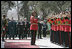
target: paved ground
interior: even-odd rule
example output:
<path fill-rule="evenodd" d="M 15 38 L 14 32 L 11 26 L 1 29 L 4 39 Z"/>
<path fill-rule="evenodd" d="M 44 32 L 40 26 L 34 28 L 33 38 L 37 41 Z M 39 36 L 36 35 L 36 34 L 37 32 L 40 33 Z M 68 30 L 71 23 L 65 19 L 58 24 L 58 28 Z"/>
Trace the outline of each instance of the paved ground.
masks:
<path fill-rule="evenodd" d="M 1 48 L 5 48 L 4 47 L 5 42 L 2 42 L 1 40 Z"/>
<path fill-rule="evenodd" d="M 61 46 L 50 42 L 50 38 L 44 38 L 42 39 L 36 39 L 36 43 L 34 43 L 38 46 L 40 47 L 38 48 L 66 48 Z M 15 40 L 8 40 L 8 39 L 4 41 L 9 42 L 29 42 L 30 44 L 31 40 L 30 39 L 32 38 L 28 38 L 26 41 L 26 39 L 22 40 L 18 40 L 18 38 L 15 38 Z M 4 47 L 5 42 L 2 42 L 1 40 L 1 48 L 5 48 Z"/>

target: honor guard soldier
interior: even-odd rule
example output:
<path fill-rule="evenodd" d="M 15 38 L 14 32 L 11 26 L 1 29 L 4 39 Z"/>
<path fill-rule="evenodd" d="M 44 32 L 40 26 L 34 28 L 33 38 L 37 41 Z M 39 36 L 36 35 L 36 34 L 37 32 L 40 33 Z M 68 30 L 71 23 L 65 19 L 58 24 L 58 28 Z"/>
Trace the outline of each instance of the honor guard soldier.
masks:
<path fill-rule="evenodd" d="M 69 25 L 70 27 L 69 23 L 69 19 L 68 14 L 67 16 L 66 14 L 65 21 L 65 45 L 66 47 L 70 47 L 70 34 L 69 36 L 70 33 L 69 32 L 70 28 Z M 67 12 L 65 13 L 67 14 Z"/>
<path fill-rule="evenodd" d="M 71 14 L 69 14 L 68 18 L 69 16 L 69 48 L 71 48 Z"/>
<path fill-rule="evenodd" d="M 49 22 L 51 26 L 51 30 L 50 35 L 51 39 L 50 39 L 52 43 L 53 41 L 53 23 L 52 19 L 49 18 L 48 22 Z"/>
<path fill-rule="evenodd" d="M 60 40 L 59 35 L 59 30 L 60 28 L 59 29 L 60 26 L 59 24 L 60 22 L 57 14 L 57 20 L 56 18 L 57 26 L 57 34 L 56 32 L 57 38 L 57 44 L 59 44 L 59 38 Z"/>
<path fill-rule="evenodd" d="M 57 25 L 55 15 L 53 19 L 54 23 L 53 21 L 54 29 L 54 41 L 56 44 L 57 38 L 56 39 L 57 36 Z"/>
<path fill-rule="evenodd" d="M 61 19 L 61 15 L 59 13 L 58 18 L 59 16 L 58 20 L 59 30 L 59 45 L 63 44 L 62 43 L 61 34 L 61 22 L 62 24 Z"/>
<path fill-rule="evenodd" d="M 53 19 L 52 19 L 50 20 L 49 20 L 51 24 L 51 41 L 54 42 L 54 30 Z"/>
<path fill-rule="evenodd" d="M 54 18 L 53 20 L 54 14 L 51 18 L 52 28 L 53 32 L 52 33 L 53 37 L 52 35 L 52 41 L 55 42 L 54 34 L 55 32 L 54 28 L 55 30 L 54 23 Z"/>
<path fill-rule="evenodd" d="M 63 17 L 61 15 L 61 27 L 60 25 L 61 29 L 60 28 L 61 32 L 61 43 L 63 46 L 63 33 L 64 33 L 63 29 L 63 25 L 64 21 L 63 23 Z"/>
<path fill-rule="evenodd" d="M 62 24 L 63 22 L 62 27 L 62 33 L 63 31 L 62 36 L 62 45 L 65 46 L 65 18 L 66 16 L 64 11 L 62 14 Z"/>
<path fill-rule="evenodd" d="M 55 40 L 54 35 L 54 31 L 55 33 L 54 28 L 54 23 L 53 19 L 54 15 L 50 18 L 53 18 L 51 20 L 52 28 L 53 32 L 52 30 L 52 36 L 53 34 L 52 38 L 52 42 L 56 42 L 53 40 Z"/>
<path fill-rule="evenodd" d="M 70 19 L 69 16 L 70 15 L 67 11 L 66 13 L 65 22 L 65 34 L 66 32 L 65 36 L 66 34 L 65 39 L 65 46 L 71 48 L 71 42 L 70 35 L 70 31 L 68 31 L 72 29 L 70 29 L 71 27 L 70 28 L 71 24 L 69 23 L 71 23 L 69 19 Z"/>
<path fill-rule="evenodd" d="M 36 33 L 38 29 L 38 25 L 37 22 L 38 24 L 38 19 L 34 17 L 36 16 L 36 12 L 35 11 L 31 14 L 33 15 L 30 17 L 31 26 L 30 24 L 31 36 L 31 45 L 35 45 L 36 37 Z"/>

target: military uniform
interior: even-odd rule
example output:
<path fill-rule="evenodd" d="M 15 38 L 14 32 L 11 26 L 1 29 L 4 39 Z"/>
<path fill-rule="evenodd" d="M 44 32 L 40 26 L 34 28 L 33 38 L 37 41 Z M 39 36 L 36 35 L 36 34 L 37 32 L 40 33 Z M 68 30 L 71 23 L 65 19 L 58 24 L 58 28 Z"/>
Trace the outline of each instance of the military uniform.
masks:
<path fill-rule="evenodd" d="M 55 35 L 55 33 L 54 35 L 55 31 L 54 29 L 55 29 L 54 25 L 55 27 L 53 19 L 51 19 L 52 27 L 52 41 L 55 42 L 55 37 L 54 39 Z"/>
<path fill-rule="evenodd" d="M 65 34 L 64 29 L 64 17 L 61 17 L 61 24 L 60 28 L 61 34 L 61 43 L 62 45 L 66 42 L 65 41 L 64 38 L 65 40 L 64 32 Z"/>
<path fill-rule="evenodd" d="M 61 18 L 59 18 L 58 22 L 59 20 L 59 44 L 61 45 L 62 44 L 61 33 Z"/>
<path fill-rule="evenodd" d="M 38 19 L 37 19 L 33 16 L 31 16 L 30 18 L 31 26 L 30 24 L 31 36 L 31 45 L 35 45 L 36 37 L 36 33 L 38 29 L 38 25 L 37 22 L 38 24 Z"/>
<path fill-rule="evenodd" d="M 68 47 L 69 47 L 70 36 L 69 33 L 69 21 L 68 17 L 65 17 L 65 46 Z"/>
<path fill-rule="evenodd" d="M 71 21 L 69 17 L 69 46 L 71 49 Z"/>
<path fill-rule="evenodd" d="M 54 18 L 54 23 L 53 21 L 54 29 L 54 41 L 56 44 L 57 38 L 57 36 L 56 38 L 57 34 L 57 30 L 56 32 L 57 29 L 56 18 Z"/>
<path fill-rule="evenodd" d="M 54 27 L 53 22 L 53 20 L 49 19 L 49 23 L 51 24 L 51 33 L 50 31 L 51 42 L 54 42 L 54 32 L 53 27 L 54 29 L 53 25 Z"/>

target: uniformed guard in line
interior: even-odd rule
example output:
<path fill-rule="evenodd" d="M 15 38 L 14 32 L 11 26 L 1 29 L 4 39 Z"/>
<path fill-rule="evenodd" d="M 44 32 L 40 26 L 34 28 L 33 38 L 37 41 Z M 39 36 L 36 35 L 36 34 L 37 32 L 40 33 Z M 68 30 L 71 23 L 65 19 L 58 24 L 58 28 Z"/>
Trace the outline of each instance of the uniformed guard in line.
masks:
<path fill-rule="evenodd" d="M 51 41 L 54 42 L 54 22 L 52 18 L 51 21 L 51 36 L 52 34 L 51 39 L 52 37 Z"/>
<path fill-rule="evenodd" d="M 54 16 L 53 21 L 53 23 L 54 27 L 53 25 L 54 31 L 54 41 L 56 44 L 56 40 L 57 38 L 56 39 L 57 34 L 56 36 L 57 32 L 57 27 L 56 18 Z"/>
<path fill-rule="evenodd" d="M 63 46 L 65 46 L 65 39 L 66 41 L 65 37 L 66 33 L 65 32 L 65 18 L 66 16 L 64 11 L 62 15 L 63 17 L 63 21 L 62 19 L 63 25 L 62 24 L 63 30 L 62 28 L 63 32 Z"/>
<path fill-rule="evenodd" d="M 2 41 L 6 42 L 5 41 L 4 38 L 6 33 L 6 29 L 7 25 L 6 15 L 3 15 L 2 26 L 2 31 L 3 29 L 2 34 Z"/>
<path fill-rule="evenodd" d="M 71 15 L 72 14 L 67 13 L 66 18 L 66 25 L 67 23 L 66 30 L 67 33 L 66 36 L 67 34 L 66 39 L 66 46 L 70 48 L 71 48 L 71 38 L 70 40 L 71 36 L 70 33 L 71 35 L 70 31 L 71 33 L 71 17 L 70 19 Z"/>
<path fill-rule="evenodd" d="M 65 46 L 68 47 L 69 47 L 70 38 L 69 31 L 69 18 L 67 17 L 65 17 Z"/>
<path fill-rule="evenodd" d="M 38 29 L 38 25 L 37 22 L 38 24 L 38 19 L 34 17 L 36 17 L 36 13 L 35 10 L 32 14 L 32 16 L 30 18 L 31 26 L 30 24 L 31 36 L 31 45 L 35 45 L 36 37 L 36 33 Z"/>
<path fill-rule="evenodd" d="M 70 11 L 68 16 L 69 18 L 69 46 L 71 49 L 71 16 Z"/>

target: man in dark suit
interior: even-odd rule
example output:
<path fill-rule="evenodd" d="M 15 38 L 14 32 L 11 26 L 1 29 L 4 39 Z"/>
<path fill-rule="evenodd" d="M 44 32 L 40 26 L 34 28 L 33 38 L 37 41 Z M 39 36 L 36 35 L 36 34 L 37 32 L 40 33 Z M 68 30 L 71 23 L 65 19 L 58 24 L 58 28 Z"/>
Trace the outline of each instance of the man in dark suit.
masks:
<path fill-rule="evenodd" d="M 28 30 L 29 32 L 29 26 L 30 28 L 29 21 L 28 23 L 27 18 L 25 18 L 24 21 L 24 29 L 25 27 L 24 34 L 25 36 L 23 37 L 26 37 L 27 40 L 27 35 L 29 34 Z"/>
<path fill-rule="evenodd" d="M 38 23 L 38 39 L 42 39 L 42 35 L 41 37 L 42 31 L 41 33 L 42 27 L 42 25 L 39 21 Z"/>
<path fill-rule="evenodd" d="M 45 21 L 44 20 L 43 27 L 43 37 L 46 37 L 47 31 L 46 33 L 47 27 L 47 25 Z"/>
<path fill-rule="evenodd" d="M 18 23 L 17 28 L 18 26 L 18 31 L 19 39 L 23 38 L 21 39 L 23 39 L 24 28 L 22 18 Z"/>
<path fill-rule="evenodd" d="M 9 21 L 8 26 L 9 34 L 9 38 L 10 40 L 12 36 L 13 39 L 13 41 L 16 33 L 16 22 L 13 20 L 13 16 L 11 21 Z"/>

